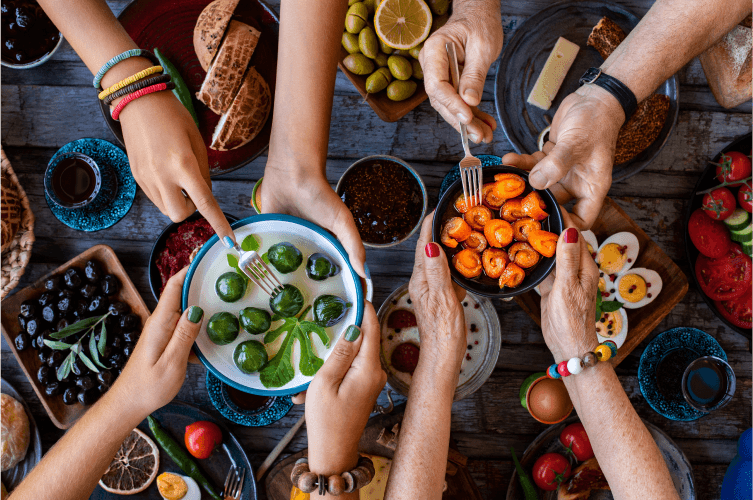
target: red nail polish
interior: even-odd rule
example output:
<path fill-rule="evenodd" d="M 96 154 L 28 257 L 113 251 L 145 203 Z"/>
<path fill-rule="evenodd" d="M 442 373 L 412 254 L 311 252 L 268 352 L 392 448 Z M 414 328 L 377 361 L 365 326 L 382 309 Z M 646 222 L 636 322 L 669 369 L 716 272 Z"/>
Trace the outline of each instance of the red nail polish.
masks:
<path fill-rule="evenodd" d="M 569 228 L 565 231 L 564 242 L 567 243 L 577 243 L 578 241 L 578 233 L 577 229 L 573 228 Z"/>
<path fill-rule="evenodd" d="M 428 257 L 433 258 L 439 256 L 439 248 L 435 243 L 431 242 L 427 244 L 425 248 L 425 252 Z"/>

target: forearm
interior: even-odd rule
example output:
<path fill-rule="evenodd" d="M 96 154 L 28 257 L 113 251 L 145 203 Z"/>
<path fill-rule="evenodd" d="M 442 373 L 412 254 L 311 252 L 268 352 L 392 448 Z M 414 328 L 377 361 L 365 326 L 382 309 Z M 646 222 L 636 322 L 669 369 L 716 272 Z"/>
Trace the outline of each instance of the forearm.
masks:
<path fill-rule="evenodd" d="M 751 12 L 750 0 L 732 0 L 721 2 L 717 0 L 657 0 L 646 15 L 602 65 L 602 70 L 626 84 L 635 94 L 639 102 L 651 95 L 659 85 L 680 69 L 694 57 L 706 50 Z"/>
<path fill-rule="evenodd" d="M 501 21 L 501 2 L 493 0 L 455 0 L 452 4 L 452 19 L 468 19 L 480 23 L 480 25 L 486 27 L 487 25 L 496 27 Z M 488 23 L 484 21 L 490 18 L 496 20 L 496 23 Z"/>
<path fill-rule="evenodd" d="M 97 483 L 106 470 L 123 441 L 142 419 L 141 415 L 131 414 L 122 406 L 113 390 L 107 394 L 82 417 L 45 456 L 42 460 L 13 492 L 12 496 L 13 500 L 78 500 L 89 498 Z"/>

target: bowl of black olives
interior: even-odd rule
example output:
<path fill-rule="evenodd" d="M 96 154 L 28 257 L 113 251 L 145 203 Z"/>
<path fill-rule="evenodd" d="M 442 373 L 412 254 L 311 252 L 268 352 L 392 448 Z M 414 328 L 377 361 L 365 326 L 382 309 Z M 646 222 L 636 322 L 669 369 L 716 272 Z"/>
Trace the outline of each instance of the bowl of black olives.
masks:
<path fill-rule="evenodd" d="M 58 49 L 62 44 L 63 36 L 35 0 L 2 0 L 0 8 L 2 27 L 2 42 L 0 63 L 4 66 L 16 69 L 27 69 L 37 67 L 49 59 Z"/>

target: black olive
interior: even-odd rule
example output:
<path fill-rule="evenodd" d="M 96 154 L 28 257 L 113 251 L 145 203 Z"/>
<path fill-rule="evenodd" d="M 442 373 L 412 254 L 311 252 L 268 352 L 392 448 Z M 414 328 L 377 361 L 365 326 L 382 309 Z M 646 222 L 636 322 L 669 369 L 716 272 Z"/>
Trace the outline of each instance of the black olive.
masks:
<path fill-rule="evenodd" d="M 49 381 L 50 373 L 50 369 L 47 365 L 42 365 L 38 370 L 36 376 L 37 380 L 40 384 L 45 385 Z"/>
<path fill-rule="evenodd" d="M 47 364 L 52 368 L 58 368 L 62 363 L 66 356 L 62 352 L 58 350 L 54 350 L 50 355 L 47 360 Z"/>
<path fill-rule="evenodd" d="M 72 373 L 77 376 L 80 376 L 88 374 L 89 370 L 79 358 L 76 358 L 72 365 L 71 370 Z"/>
<path fill-rule="evenodd" d="M 26 318 L 34 317 L 37 313 L 37 307 L 36 301 L 30 300 L 26 300 L 21 304 L 20 309 L 20 315 Z"/>
<path fill-rule="evenodd" d="M 118 301 L 110 304 L 108 311 L 112 316 L 121 316 L 130 313 L 130 307 L 126 304 L 122 302 Z"/>
<path fill-rule="evenodd" d="M 91 389 L 95 384 L 91 377 L 89 376 L 80 376 L 82 377 L 77 377 L 75 380 L 75 384 L 79 387 L 85 390 Z"/>
<path fill-rule="evenodd" d="M 120 281 L 115 275 L 109 274 L 103 278 L 100 286 L 103 293 L 108 296 L 116 295 L 120 289 Z"/>
<path fill-rule="evenodd" d="M 34 25 L 35 18 L 32 11 L 31 6 L 22 5 L 16 8 L 16 23 L 19 28 L 25 30 L 29 28 Z"/>
<path fill-rule="evenodd" d="M 75 302 L 74 310 L 71 313 L 72 318 L 76 321 L 79 321 L 86 318 L 88 314 L 88 303 L 85 299 L 80 299 Z"/>
<path fill-rule="evenodd" d="M 78 401 L 83 405 L 90 405 L 94 403 L 97 399 L 94 391 L 90 390 L 85 390 L 81 389 L 77 396 Z"/>
<path fill-rule="evenodd" d="M 68 387 L 63 394 L 63 400 L 64 404 L 69 405 L 75 404 L 77 400 L 77 390 L 72 387 Z"/>
<path fill-rule="evenodd" d="M 122 318 L 110 315 L 105 319 L 105 324 L 107 328 L 108 333 L 118 333 L 121 331 L 120 322 L 121 319 Z"/>
<path fill-rule="evenodd" d="M 109 385 L 99 384 L 96 389 L 99 393 L 103 395 L 104 394 L 109 390 Z"/>
<path fill-rule="evenodd" d="M 61 285 L 61 281 L 59 276 L 53 276 L 44 280 L 43 286 L 45 290 L 50 291 L 54 291 L 59 290 Z"/>
<path fill-rule="evenodd" d="M 103 358 L 107 358 L 113 353 L 113 349 L 109 346 L 106 345 L 104 349 L 101 357 Z"/>
<path fill-rule="evenodd" d="M 52 349 L 46 346 L 44 346 L 38 353 L 38 358 L 42 364 L 46 364 L 49 357 L 52 353 Z"/>
<path fill-rule="evenodd" d="M 137 329 L 140 325 L 140 317 L 133 313 L 130 313 L 123 316 L 120 321 L 120 326 L 122 330 L 127 331 L 131 331 Z"/>
<path fill-rule="evenodd" d="M 129 343 L 133 343 L 137 342 L 139 337 L 139 333 L 137 332 L 125 332 L 121 335 L 122 337 L 124 342 Z"/>
<path fill-rule="evenodd" d="M 88 312 L 95 315 L 104 314 L 107 310 L 109 303 L 108 298 L 102 295 L 96 295 L 90 299 L 88 306 Z"/>
<path fill-rule="evenodd" d="M 110 336 L 108 335 L 107 343 L 110 347 L 114 349 L 118 349 L 121 347 L 122 343 L 121 338 L 117 336 L 114 335 Z"/>
<path fill-rule="evenodd" d="M 14 340 L 15 348 L 16 346 L 17 351 L 23 351 L 28 348 L 31 344 L 31 339 L 27 333 L 23 332 L 17 335 Z"/>
<path fill-rule="evenodd" d="M 61 393 L 61 384 L 56 380 L 49 380 L 45 387 L 45 394 L 48 396 L 55 396 Z"/>
<path fill-rule="evenodd" d="M 47 322 L 51 324 L 56 324 L 59 318 L 58 312 L 54 306 L 50 305 L 46 305 L 42 310 L 42 318 Z"/>
<path fill-rule="evenodd" d="M 42 331 L 45 327 L 44 323 L 41 319 L 33 318 L 28 320 L 26 324 L 26 330 L 29 335 L 34 335 Z"/>
<path fill-rule="evenodd" d="M 27 318 L 20 314 L 18 316 L 18 323 L 22 330 L 23 329 L 25 332 L 26 328 L 26 324 L 28 320 Z"/>
<path fill-rule="evenodd" d="M 96 284 L 87 283 L 81 288 L 79 292 L 82 297 L 89 299 L 95 295 L 98 292 L 99 288 Z"/>
<path fill-rule="evenodd" d="M 75 302 L 77 298 L 75 293 L 69 290 L 64 290 L 58 293 L 56 308 L 64 315 L 67 315 L 72 312 L 76 302 Z"/>
<path fill-rule="evenodd" d="M 135 345 L 132 343 L 125 343 L 123 347 L 123 353 L 126 358 L 129 358 L 133 352 Z"/>
<path fill-rule="evenodd" d="M 70 268 L 63 274 L 63 282 L 66 287 L 73 290 L 80 288 L 83 283 L 80 271 L 75 268 Z"/>
<path fill-rule="evenodd" d="M 99 385 L 104 385 L 109 387 L 111 383 L 112 383 L 114 379 L 113 374 L 109 371 L 101 371 L 97 376 L 97 381 Z"/>
<path fill-rule="evenodd" d="M 38 299 L 38 304 L 43 307 L 54 302 L 57 295 L 58 294 L 56 294 L 52 292 L 44 292 Z"/>
<path fill-rule="evenodd" d="M 98 262 L 90 260 L 86 264 L 84 270 L 84 274 L 87 280 L 91 283 L 98 283 L 102 276 L 102 271 L 101 267 Z"/>
<path fill-rule="evenodd" d="M 110 367 L 118 369 L 122 368 L 124 365 L 126 360 L 124 356 L 119 352 L 115 351 L 115 353 L 111 355 L 108 361 Z"/>
<path fill-rule="evenodd" d="M 58 322 L 56 326 L 57 330 L 59 331 L 67 327 L 71 324 L 66 318 L 61 318 Z"/>

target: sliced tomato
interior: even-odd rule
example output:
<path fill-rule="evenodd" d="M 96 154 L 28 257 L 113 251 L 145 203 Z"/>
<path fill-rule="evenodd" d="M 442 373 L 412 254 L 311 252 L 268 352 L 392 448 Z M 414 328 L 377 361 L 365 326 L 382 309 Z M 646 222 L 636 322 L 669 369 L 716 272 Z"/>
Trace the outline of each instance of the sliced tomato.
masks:
<path fill-rule="evenodd" d="M 753 294 L 749 293 L 745 293 L 740 296 L 731 300 L 723 301 L 715 301 L 715 304 L 720 313 L 729 321 L 740 328 L 751 329 L 753 325 L 752 308 L 753 310 Z"/>
<path fill-rule="evenodd" d="M 699 208 L 694 211 L 689 218 L 688 231 L 693 244 L 701 254 L 711 258 L 717 258 L 722 256 L 727 252 L 731 245 L 731 239 L 730 234 L 723 222 L 715 220 L 708 216 L 703 209 Z"/>
<path fill-rule="evenodd" d="M 733 244 L 725 255 L 717 259 L 713 259 L 700 255 L 696 261 L 695 268 L 696 277 L 704 294 L 715 301 L 731 300 L 750 290 L 753 276 L 753 267 L 751 263 L 751 258 L 744 254 L 739 244 Z"/>

